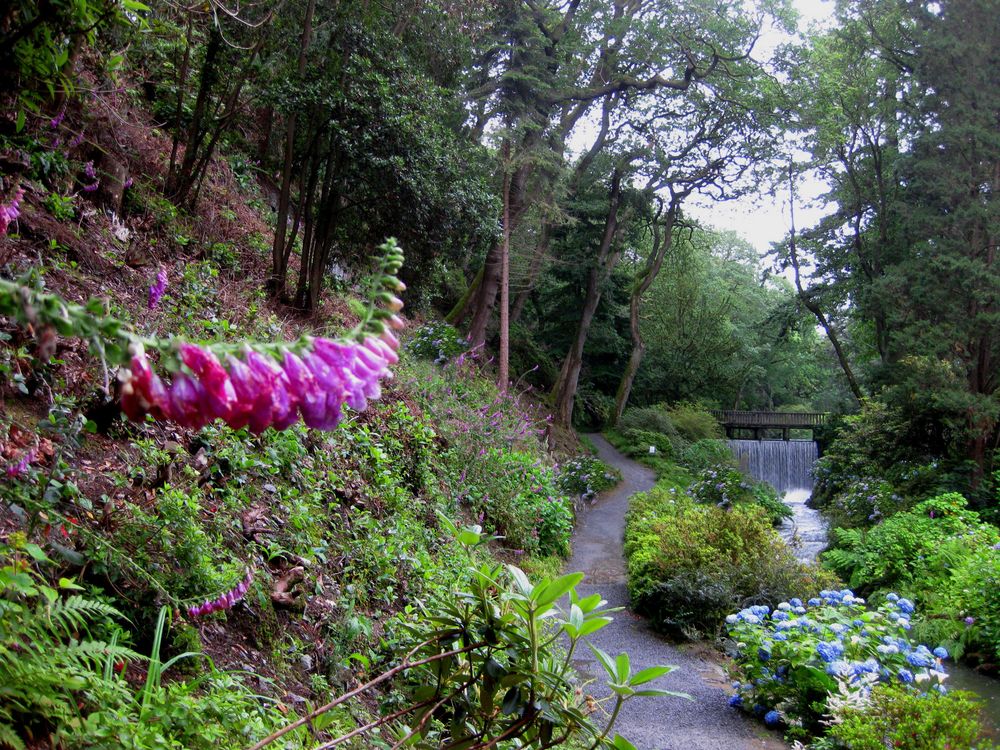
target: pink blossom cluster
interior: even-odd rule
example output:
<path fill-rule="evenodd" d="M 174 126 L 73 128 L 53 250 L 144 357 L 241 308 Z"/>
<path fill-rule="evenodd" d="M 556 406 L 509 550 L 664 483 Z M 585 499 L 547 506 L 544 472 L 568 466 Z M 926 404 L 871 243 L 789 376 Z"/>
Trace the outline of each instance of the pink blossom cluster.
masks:
<path fill-rule="evenodd" d="M 253 570 L 248 570 L 243 580 L 233 589 L 212 600 L 208 600 L 198 605 L 192 606 L 187 609 L 188 615 L 193 618 L 231 608 L 245 596 L 253 580 Z"/>
<path fill-rule="evenodd" d="M 19 187 L 14 193 L 8 204 L 0 204 L 0 237 L 6 235 L 9 225 L 17 219 L 20 214 L 20 203 L 24 195 L 24 189 Z"/>
<path fill-rule="evenodd" d="M 343 403 L 360 412 L 367 407 L 367 400 L 380 397 L 380 379 L 391 377 L 388 367 L 398 361 L 398 340 L 388 330 L 377 338 L 369 335 L 362 343 L 316 338 L 308 340 L 308 350 L 299 354 L 285 348 L 281 361 L 247 348 L 241 358 L 227 355 L 225 366 L 210 350 L 191 344 L 180 344 L 178 352 L 182 364 L 168 388 L 153 371 L 144 353 L 136 353 L 128 370 L 123 371 L 121 403 L 124 413 L 133 421 L 141 421 L 148 414 L 157 420 L 170 419 L 185 427 L 198 429 L 219 418 L 234 429 L 247 428 L 256 435 L 270 427 L 284 431 L 300 418 L 311 428 L 331 430 L 340 422 Z"/>
<path fill-rule="evenodd" d="M 34 449 L 28 449 L 20 458 L 17 462 L 7 466 L 6 471 L 7 478 L 15 478 L 23 475 L 37 456 L 37 451 Z"/>
<path fill-rule="evenodd" d="M 93 161 L 91 160 L 84 165 L 84 174 L 88 179 L 94 181 L 89 184 L 83 186 L 83 190 L 86 192 L 91 192 L 96 191 L 99 186 L 100 182 L 99 178 L 97 176 Z"/>
<path fill-rule="evenodd" d="M 165 292 L 167 286 L 168 276 L 165 268 L 161 267 L 158 273 L 154 284 L 149 287 L 148 296 L 148 309 L 152 310 L 157 307 Z"/>

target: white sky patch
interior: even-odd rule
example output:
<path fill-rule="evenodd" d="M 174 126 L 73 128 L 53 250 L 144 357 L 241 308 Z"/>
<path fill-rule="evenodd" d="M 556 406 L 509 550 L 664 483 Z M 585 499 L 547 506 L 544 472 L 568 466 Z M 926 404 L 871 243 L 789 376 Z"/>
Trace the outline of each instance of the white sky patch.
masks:
<path fill-rule="evenodd" d="M 685 205 L 685 213 L 706 225 L 721 230 L 733 230 L 748 241 L 762 254 L 768 251 L 772 243 L 782 240 L 790 229 L 788 186 L 786 182 L 778 188 L 774 196 L 765 192 L 751 193 L 739 199 L 725 202 L 717 202 L 698 196 L 692 196 Z M 824 216 L 832 212 L 833 206 L 826 205 L 820 198 L 830 187 L 814 175 L 805 175 L 796 182 L 795 222 L 797 230 L 812 226 Z M 793 4 L 800 15 L 800 29 L 830 27 L 833 22 L 834 4 L 833 0 L 793 0 Z M 782 42 L 788 40 L 786 35 L 769 28 L 762 35 L 757 48 L 759 54 L 767 57 Z M 796 155 L 797 160 L 804 160 L 805 154 Z"/>

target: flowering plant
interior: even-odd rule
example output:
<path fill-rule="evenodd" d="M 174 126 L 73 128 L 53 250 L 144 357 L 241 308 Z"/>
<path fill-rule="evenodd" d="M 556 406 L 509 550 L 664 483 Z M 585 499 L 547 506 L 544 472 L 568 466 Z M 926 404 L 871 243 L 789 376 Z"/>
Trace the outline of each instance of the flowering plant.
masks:
<path fill-rule="evenodd" d="M 702 471 L 697 480 L 687 489 L 687 494 L 699 503 L 715 505 L 722 508 L 728 508 L 741 503 L 754 503 L 762 506 L 773 523 L 777 524 L 784 518 L 791 516 L 792 512 L 778 497 L 774 489 L 765 483 L 757 482 L 746 476 L 739 469 L 723 466 L 716 466 Z"/>
<path fill-rule="evenodd" d="M 943 693 L 946 674 L 941 662 L 949 656 L 944 649 L 911 644 L 907 636 L 914 610 L 913 602 L 890 593 L 883 605 L 875 610 L 866 609 L 865 600 L 848 591 L 825 590 L 804 604 L 799 598 L 780 603 L 773 611 L 768 606 L 751 606 L 727 617 L 726 623 L 737 648 L 736 664 L 741 680 L 733 683 L 736 691 L 729 703 L 761 716 L 768 725 L 815 730 L 822 716 L 830 712 L 834 702 L 848 700 L 864 703 L 874 686 L 881 683 L 905 685 L 923 693 L 930 689 Z"/>
<path fill-rule="evenodd" d="M 568 495 L 576 495 L 584 501 L 589 501 L 593 499 L 600 493 L 617 485 L 621 480 L 621 473 L 616 469 L 606 464 L 598 458 L 590 456 L 579 456 L 561 463 L 558 468 L 558 487 Z"/>
<path fill-rule="evenodd" d="M 148 415 L 158 420 L 168 419 L 195 430 L 219 418 L 235 430 L 245 426 L 258 433 L 269 427 L 284 430 L 301 418 L 309 427 L 328 430 L 339 424 L 343 404 L 359 411 L 380 394 L 379 381 L 390 376 L 388 366 L 397 362 L 399 342 L 391 330 L 404 326 L 397 314 L 404 304 L 394 295 L 405 288 L 396 277 L 404 259 L 393 239 L 384 244 L 381 271 L 362 319 L 348 337 L 340 340 L 306 337 L 298 341 L 273 344 L 225 344 L 199 345 L 172 338 L 164 340 L 144 338 L 128 330 L 119 320 L 104 314 L 103 305 L 94 299 L 83 307 L 21 284 L 0 280 L 0 315 L 7 315 L 31 327 L 42 342 L 54 340 L 55 333 L 89 339 L 91 352 L 100 358 L 106 373 L 109 365 L 120 365 L 122 411 L 132 420 L 141 421 Z M 160 364 L 172 375 L 169 385 L 154 371 L 146 350 L 160 351 Z"/>

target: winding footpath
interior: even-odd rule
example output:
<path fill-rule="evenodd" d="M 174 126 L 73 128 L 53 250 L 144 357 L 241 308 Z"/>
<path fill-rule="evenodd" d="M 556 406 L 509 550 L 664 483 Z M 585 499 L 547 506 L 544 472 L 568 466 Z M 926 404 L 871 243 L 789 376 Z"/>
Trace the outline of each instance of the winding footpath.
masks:
<path fill-rule="evenodd" d="M 788 750 L 781 739 L 727 704 L 728 679 L 720 666 L 691 648 L 673 646 L 652 631 L 644 619 L 626 610 L 616 614 L 614 622 L 592 636 L 593 643 L 613 656 L 624 651 L 630 655 L 633 672 L 658 664 L 674 665 L 678 669 L 648 686 L 689 693 L 695 701 L 674 698 L 634 698 L 625 703 L 614 729 L 641 750 Z M 612 607 L 625 607 L 628 602 L 623 548 L 624 518 L 631 495 L 654 487 L 654 472 L 622 456 L 601 435 L 590 435 L 602 461 L 622 471 L 623 481 L 580 515 L 567 571 L 583 571 L 587 576 L 578 588 L 582 597 L 599 591 Z M 588 648 L 577 652 L 574 666 L 584 679 L 595 678 L 587 689 L 598 699 L 610 694 L 603 680 L 604 672 Z"/>

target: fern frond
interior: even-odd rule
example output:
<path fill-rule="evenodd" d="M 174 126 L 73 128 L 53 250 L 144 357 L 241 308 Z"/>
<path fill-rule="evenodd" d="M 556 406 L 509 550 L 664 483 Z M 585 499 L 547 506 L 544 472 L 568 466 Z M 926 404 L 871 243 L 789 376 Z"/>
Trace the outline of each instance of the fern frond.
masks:
<path fill-rule="evenodd" d="M 121 613 L 113 607 L 101 602 L 88 599 L 80 595 L 75 595 L 59 600 L 44 609 L 53 630 L 62 630 L 64 635 L 69 636 L 78 631 L 85 630 L 88 622 L 101 618 L 122 617 Z"/>
<path fill-rule="evenodd" d="M 6 723 L 0 722 L 0 745 L 10 748 L 10 750 L 25 750 L 25 744 L 18 736 L 12 727 Z"/>

